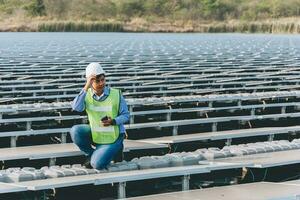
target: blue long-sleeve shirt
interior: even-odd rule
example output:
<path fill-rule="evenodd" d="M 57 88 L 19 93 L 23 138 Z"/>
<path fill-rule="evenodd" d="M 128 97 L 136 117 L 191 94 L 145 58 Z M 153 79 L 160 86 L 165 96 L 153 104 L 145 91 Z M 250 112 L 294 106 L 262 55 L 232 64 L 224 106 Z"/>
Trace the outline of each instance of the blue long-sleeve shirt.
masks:
<path fill-rule="evenodd" d="M 120 133 L 125 133 L 125 128 L 123 124 L 124 124 L 129 121 L 130 115 L 127 104 L 123 96 L 121 94 L 119 110 L 118 116 L 114 119 L 116 123 L 116 125 L 120 125 L 119 126 Z M 85 98 L 87 93 L 83 88 L 80 93 L 76 96 L 71 105 L 73 110 L 80 112 L 83 112 L 85 109 Z M 104 89 L 103 93 L 100 97 L 95 94 L 93 96 L 94 99 L 99 101 L 103 101 L 109 95 L 109 91 L 110 89 L 106 86 Z"/>

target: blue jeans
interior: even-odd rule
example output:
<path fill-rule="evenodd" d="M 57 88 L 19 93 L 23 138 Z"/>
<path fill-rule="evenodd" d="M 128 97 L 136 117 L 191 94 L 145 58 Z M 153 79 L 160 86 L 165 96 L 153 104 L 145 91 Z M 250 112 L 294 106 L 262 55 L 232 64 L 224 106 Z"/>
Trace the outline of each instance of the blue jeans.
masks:
<path fill-rule="evenodd" d="M 91 129 L 89 125 L 85 124 L 81 124 L 79 125 L 74 125 L 71 129 L 70 134 L 73 141 L 79 148 L 79 149 L 85 153 L 85 155 L 90 157 L 91 159 L 91 166 L 94 168 L 98 169 L 102 169 L 106 167 L 111 162 L 114 157 L 123 147 L 124 134 L 120 133 L 119 137 L 114 143 L 110 144 L 95 144 L 96 148 L 94 149 L 92 146 L 93 142 L 92 140 Z"/>

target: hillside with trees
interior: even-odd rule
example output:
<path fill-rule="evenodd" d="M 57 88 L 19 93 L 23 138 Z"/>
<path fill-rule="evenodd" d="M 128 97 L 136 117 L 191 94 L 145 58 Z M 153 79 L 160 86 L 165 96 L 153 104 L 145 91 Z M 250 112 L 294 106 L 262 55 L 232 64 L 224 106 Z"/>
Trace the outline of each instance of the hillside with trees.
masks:
<path fill-rule="evenodd" d="M 130 31 L 171 32 L 256 32 L 279 33 L 300 33 L 300 0 L 190 0 L 0 0 L 0 30 L 5 31 Z"/>

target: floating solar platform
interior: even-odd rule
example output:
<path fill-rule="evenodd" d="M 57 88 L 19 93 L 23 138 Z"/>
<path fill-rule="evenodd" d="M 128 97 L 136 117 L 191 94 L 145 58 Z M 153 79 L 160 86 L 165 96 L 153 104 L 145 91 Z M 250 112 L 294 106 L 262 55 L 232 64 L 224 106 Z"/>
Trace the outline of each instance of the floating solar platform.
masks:
<path fill-rule="evenodd" d="M 35 180 L 14 184 L 0 182 L 0 193 L 23 192 L 90 184 L 95 185 L 118 183 L 119 198 L 125 198 L 125 181 L 140 181 L 168 177 L 182 176 L 182 189 L 188 189 L 190 175 L 195 174 L 210 173 L 214 170 L 222 170 L 249 167 L 267 168 L 294 165 L 300 163 L 297 156 L 299 149 L 298 141 L 293 139 L 299 138 L 300 78 L 300 37 L 284 35 L 210 34 L 151 34 L 91 33 L 0 33 L 0 143 L 1 161 L 13 161 L 23 159 L 36 160 L 40 159 L 62 157 L 66 158 L 66 165 L 70 164 L 68 158 L 83 157 L 81 153 L 71 142 L 68 132 L 73 125 L 80 123 L 88 123 L 85 114 L 71 110 L 71 102 L 85 84 L 85 67 L 91 62 L 100 62 L 107 74 L 107 85 L 121 90 L 127 102 L 131 115 L 130 121 L 126 126 L 129 140 L 125 142 L 126 159 L 127 154 L 145 168 L 165 165 L 159 156 L 167 156 L 175 165 L 194 163 L 195 156 L 190 153 L 197 149 L 206 159 L 206 165 L 168 167 L 144 171 L 116 172 L 117 167 L 111 169 L 111 173 L 103 174 Z M 296 187 L 288 189 L 284 186 L 267 183 L 253 183 L 249 185 L 216 188 L 175 194 L 183 198 L 207 195 L 216 198 L 224 193 L 223 197 L 253 194 L 253 188 L 268 188 L 276 191 L 271 194 L 264 190 L 259 191 L 255 194 L 270 198 L 290 197 Z M 15 171 L 11 176 L 13 180 L 20 178 Z M 156 198 L 173 198 L 169 196 L 160 196 Z M 43 144 L 34 146 L 35 142 Z"/>

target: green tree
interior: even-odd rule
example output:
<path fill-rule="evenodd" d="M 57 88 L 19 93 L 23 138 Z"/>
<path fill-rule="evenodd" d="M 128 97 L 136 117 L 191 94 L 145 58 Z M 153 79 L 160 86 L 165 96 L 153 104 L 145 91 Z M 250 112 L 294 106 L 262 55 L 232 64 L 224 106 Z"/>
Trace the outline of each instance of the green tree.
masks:
<path fill-rule="evenodd" d="M 144 12 L 145 11 L 144 6 L 144 2 L 139 0 L 129 0 L 125 1 L 120 1 L 118 7 L 119 14 L 125 16 L 129 18 L 132 17 L 137 16 L 141 16 Z"/>
<path fill-rule="evenodd" d="M 42 16 L 46 15 L 46 9 L 44 3 L 44 1 L 42 0 L 33 0 L 30 4 L 25 7 L 25 8 L 31 16 Z"/>

